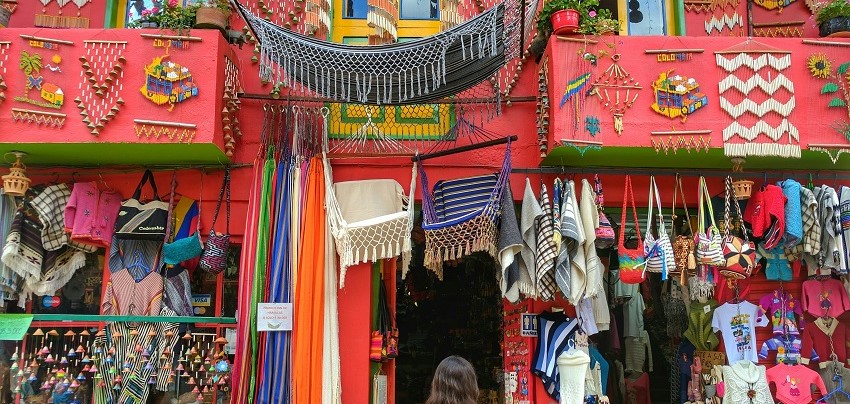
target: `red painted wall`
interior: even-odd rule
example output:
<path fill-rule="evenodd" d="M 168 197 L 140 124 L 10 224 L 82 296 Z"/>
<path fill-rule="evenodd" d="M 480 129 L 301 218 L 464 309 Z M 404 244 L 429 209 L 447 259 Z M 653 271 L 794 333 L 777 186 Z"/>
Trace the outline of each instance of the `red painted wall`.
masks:
<path fill-rule="evenodd" d="M 752 17 L 754 28 L 754 36 L 767 37 L 818 37 L 818 30 L 811 13 L 803 0 L 795 0 L 785 8 L 769 10 L 754 3 Z M 724 9 L 707 10 L 699 6 L 689 6 L 686 1 L 685 18 L 687 35 L 693 37 L 711 36 L 716 37 L 733 36 L 746 37 L 748 33 L 747 29 L 748 21 L 746 1 L 730 1 Z M 711 21 L 712 17 L 721 19 L 725 16 L 734 17 L 736 12 L 740 19 L 740 24 L 734 24 L 732 29 L 725 25 L 719 32 L 716 26 L 712 27 L 709 34 L 706 29 L 706 23 Z M 795 24 L 787 28 L 778 29 L 772 28 L 759 28 L 759 24 L 779 23 L 777 22 L 799 22 L 803 24 Z"/>

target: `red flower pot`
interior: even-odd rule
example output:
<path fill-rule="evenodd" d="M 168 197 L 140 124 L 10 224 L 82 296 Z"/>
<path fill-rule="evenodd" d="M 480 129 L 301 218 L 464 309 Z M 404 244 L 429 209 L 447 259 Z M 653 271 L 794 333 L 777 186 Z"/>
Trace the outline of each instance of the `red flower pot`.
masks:
<path fill-rule="evenodd" d="M 560 10 L 552 14 L 550 19 L 554 34 L 567 34 L 574 33 L 579 27 L 579 18 L 580 16 L 578 11 L 573 9 L 563 9 L 565 10 Z"/>

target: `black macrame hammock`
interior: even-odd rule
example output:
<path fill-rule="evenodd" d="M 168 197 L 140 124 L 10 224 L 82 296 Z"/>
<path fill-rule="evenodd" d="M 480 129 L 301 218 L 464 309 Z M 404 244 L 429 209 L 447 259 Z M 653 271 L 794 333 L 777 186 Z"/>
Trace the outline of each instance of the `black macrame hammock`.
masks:
<path fill-rule="evenodd" d="M 380 105 L 422 104 L 457 95 L 491 77 L 506 63 L 506 41 L 514 40 L 518 35 L 506 36 L 505 21 L 505 6 L 502 2 L 466 22 L 432 36 L 409 42 L 370 46 L 356 46 L 332 43 L 299 34 L 259 17 L 237 1 L 238 9 L 260 43 L 260 76 L 291 87 L 297 82 L 302 89 L 333 101 Z"/>

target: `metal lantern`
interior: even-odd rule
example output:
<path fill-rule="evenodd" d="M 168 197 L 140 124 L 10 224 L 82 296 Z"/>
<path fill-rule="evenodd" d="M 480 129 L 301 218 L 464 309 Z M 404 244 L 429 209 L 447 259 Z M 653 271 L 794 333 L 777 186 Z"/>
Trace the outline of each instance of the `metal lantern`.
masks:
<path fill-rule="evenodd" d="M 4 190 L 6 195 L 15 196 L 23 196 L 28 189 L 31 181 L 26 175 L 26 167 L 22 162 L 22 157 L 26 154 L 21 152 L 12 152 L 16 156 L 16 160 L 11 167 L 9 174 L 2 176 Z"/>

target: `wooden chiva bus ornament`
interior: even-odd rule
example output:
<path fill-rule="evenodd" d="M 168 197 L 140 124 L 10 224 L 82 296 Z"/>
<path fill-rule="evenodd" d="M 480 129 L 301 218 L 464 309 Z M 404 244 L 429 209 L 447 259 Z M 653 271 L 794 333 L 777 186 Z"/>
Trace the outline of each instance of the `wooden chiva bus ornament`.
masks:
<path fill-rule="evenodd" d="M 651 107 L 655 112 L 668 117 L 672 119 L 681 117 L 683 124 L 689 115 L 709 104 L 708 103 L 708 98 L 700 89 L 699 83 L 693 78 L 673 74 L 673 69 L 659 74 L 658 78 L 652 83 L 652 87 L 654 95 L 654 101 Z"/>
<path fill-rule="evenodd" d="M 144 97 L 158 105 L 169 105 L 168 111 L 172 111 L 175 105 L 198 95 L 198 86 L 194 83 L 192 74 L 188 68 L 167 60 L 168 55 L 153 58 L 153 62 L 145 66 L 146 83 L 140 90 Z"/>

